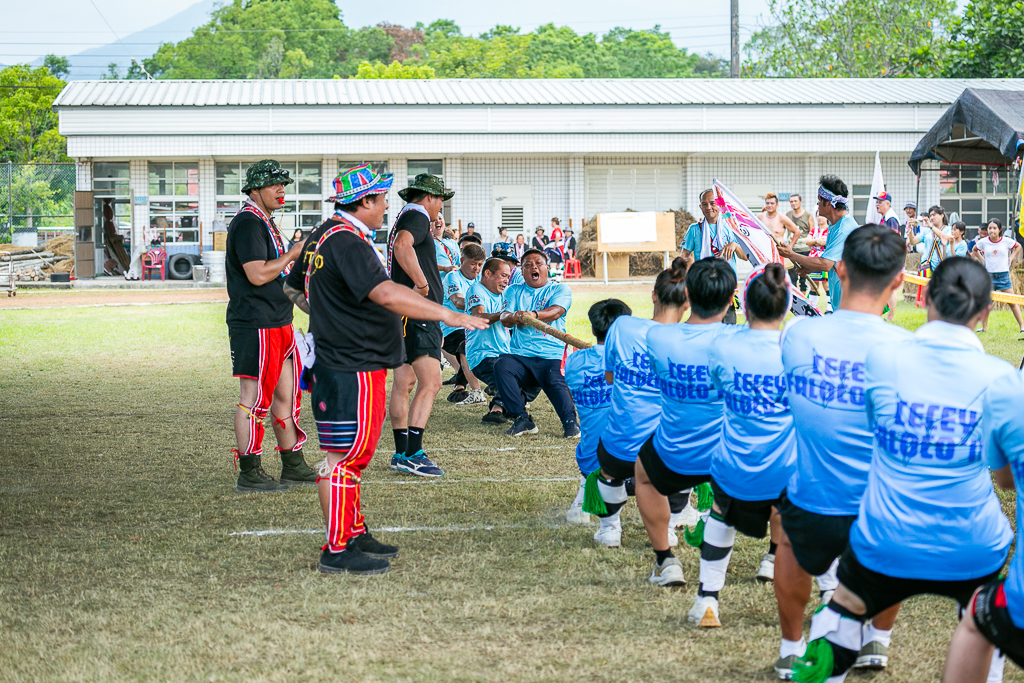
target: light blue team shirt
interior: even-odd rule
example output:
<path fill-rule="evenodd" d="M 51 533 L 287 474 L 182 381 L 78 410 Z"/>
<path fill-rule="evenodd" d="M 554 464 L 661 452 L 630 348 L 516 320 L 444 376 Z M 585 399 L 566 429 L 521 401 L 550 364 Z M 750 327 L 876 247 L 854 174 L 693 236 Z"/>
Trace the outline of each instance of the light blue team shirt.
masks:
<path fill-rule="evenodd" d="M 461 257 L 458 245 L 455 240 L 448 238 L 442 238 L 440 241 L 435 238 L 434 242 L 436 254 L 436 261 L 438 266 L 453 266 L 457 267 L 461 265 Z"/>
<path fill-rule="evenodd" d="M 708 474 L 711 470 L 711 458 L 720 441 L 723 416 L 724 394 L 714 386 L 709 369 L 711 351 L 724 338 L 736 333 L 739 327 L 720 323 L 697 325 L 683 323 L 675 325 L 657 325 L 648 330 L 647 343 L 652 369 L 657 376 L 661 395 L 661 417 L 654 434 L 654 447 L 666 466 L 679 474 Z"/>
<path fill-rule="evenodd" d="M 734 498 L 750 501 L 772 500 L 779 497 L 795 469 L 796 457 L 796 439 L 786 385 L 786 378 L 782 362 L 779 331 L 758 330 L 742 327 L 737 333 L 720 338 L 711 348 L 709 367 L 712 382 L 724 396 L 724 417 L 721 439 L 712 457 L 711 473 L 717 485 Z"/>
<path fill-rule="evenodd" d="M 510 334 L 508 329 L 499 321 L 492 324 L 485 330 L 467 330 L 466 352 L 467 363 L 471 369 L 475 368 L 487 358 L 509 353 Z M 490 314 L 499 313 L 504 310 L 504 295 L 490 292 L 480 281 L 476 281 L 468 290 L 465 296 L 467 313 L 471 312 L 475 307 L 482 306 L 484 313 Z"/>
<path fill-rule="evenodd" d="M 860 227 L 848 212 L 834 225 L 829 225 L 826 245 L 820 257 L 835 262 L 842 260 L 845 242 L 850 233 Z M 828 273 L 830 299 L 833 311 L 838 311 L 840 306 L 842 292 L 840 280 L 834 266 Z"/>
<path fill-rule="evenodd" d="M 458 312 L 464 312 L 456 307 L 450 297 L 457 295 L 461 296 L 465 299 L 469 287 L 479 280 L 477 279 L 469 279 L 464 276 L 459 268 L 446 274 L 443 279 L 442 283 L 442 287 L 444 294 L 444 299 L 442 305 L 450 310 Z M 441 322 L 440 325 L 443 336 L 447 336 L 459 328 L 450 327 Z"/>
<path fill-rule="evenodd" d="M 605 342 L 604 370 L 613 373 L 611 416 L 601 438 L 602 444 L 609 454 L 623 461 L 635 462 L 640 448 L 653 432 L 657 425 L 661 410 L 661 399 L 657 376 L 653 373 L 647 351 L 647 333 L 652 327 L 660 325 L 653 320 L 624 315 L 615 319 L 608 331 Z"/>
<path fill-rule="evenodd" d="M 692 253 L 695 261 L 704 258 L 714 256 L 714 253 L 704 254 L 702 252 L 703 242 L 700 227 L 700 222 L 691 224 L 688 228 L 681 248 Z M 722 237 L 727 243 L 735 241 L 731 228 L 724 222 L 708 224 L 711 235 L 711 240 L 715 241 L 719 234 L 720 229 L 722 232 Z M 728 261 L 735 271 L 737 267 L 737 258 L 734 254 Z"/>
<path fill-rule="evenodd" d="M 1015 553 L 1010 565 L 1004 588 L 1011 620 L 1019 628 L 1024 628 L 1024 507 L 1021 503 L 1024 499 L 1024 416 L 1020 409 L 1024 396 L 1024 376 L 1018 371 L 996 379 L 989 388 L 984 400 L 982 412 L 982 426 L 989 466 L 995 471 L 1009 465 L 1014 476 L 1016 492 L 1016 519 L 1017 539 Z"/>
<path fill-rule="evenodd" d="M 782 359 L 787 378 L 788 396 L 794 420 L 797 442 L 797 466 L 787 486 L 787 498 L 802 509 L 829 517 L 857 515 L 866 483 L 873 450 L 873 436 L 866 410 L 866 381 L 865 362 L 868 351 L 878 343 L 899 341 L 910 337 L 910 332 L 884 321 L 879 315 L 837 309 L 832 315 L 812 318 L 798 318 L 788 326 L 782 337 Z M 925 385 L 934 384 L 942 374 L 935 369 L 923 375 L 936 381 L 918 378 Z"/>
<path fill-rule="evenodd" d="M 612 395 L 612 386 L 605 381 L 604 363 L 605 345 L 599 344 L 587 349 L 571 353 L 566 361 L 565 370 L 565 379 L 575 404 L 580 422 L 581 438 L 576 449 L 576 458 L 580 473 L 586 476 L 600 468 L 596 452 L 598 442 L 609 418 Z"/>
<path fill-rule="evenodd" d="M 887 576 L 940 581 L 958 581 L 982 577 L 1001 569 L 1014 536 L 993 488 L 985 457 L 981 423 L 984 394 L 992 382 L 1015 372 L 1010 363 L 986 354 L 972 328 L 934 320 L 919 328 L 912 339 L 873 346 L 866 359 L 867 413 L 874 432 L 874 455 L 866 489 L 850 537 L 850 546 L 863 566 Z"/>
<path fill-rule="evenodd" d="M 558 330 L 565 333 L 566 317 L 571 305 L 572 297 L 570 288 L 565 284 L 550 280 L 544 285 L 535 289 L 525 283 L 508 286 L 504 292 L 505 310 L 513 312 L 518 311 L 540 311 L 553 306 L 560 306 L 567 312 L 548 324 Z M 565 343 L 529 326 L 521 325 L 516 328 L 511 341 L 510 354 L 527 357 L 562 360 Z"/>
<path fill-rule="evenodd" d="M 516 285 L 525 284 L 525 280 L 520 268 L 513 266 L 513 271 L 510 277 L 508 286 L 510 287 Z"/>

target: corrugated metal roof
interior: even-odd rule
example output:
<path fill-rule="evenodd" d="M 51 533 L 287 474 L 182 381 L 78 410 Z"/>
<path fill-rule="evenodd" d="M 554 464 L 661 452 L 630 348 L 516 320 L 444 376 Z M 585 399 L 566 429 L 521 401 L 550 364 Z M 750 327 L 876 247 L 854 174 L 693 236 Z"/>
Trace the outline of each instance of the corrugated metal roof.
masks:
<path fill-rule="evenodd" d="M 364 105 L 720 105 L 950 104 L 967 88 L 1024 90 L 1024 79 L 445 79 L 423 80 L 183 80 L 71 81 L 55 99 L 54 107 L 113 106 L 217 106 Z"/>

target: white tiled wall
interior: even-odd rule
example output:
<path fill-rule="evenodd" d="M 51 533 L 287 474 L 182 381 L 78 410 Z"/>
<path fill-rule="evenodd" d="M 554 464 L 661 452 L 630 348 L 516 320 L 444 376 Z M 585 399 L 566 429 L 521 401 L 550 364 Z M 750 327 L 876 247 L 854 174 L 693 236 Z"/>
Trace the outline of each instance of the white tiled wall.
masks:
<path fill-rule="evenodd" d="M 559 217 L 566 226 L 568 217 L 574 218 L 574 227 L 581 216 L 570 216 L 570 193 L 569 172 L 570 160 L 566 158 L 519 158 L 513 157 L 491 158 L 470 158 L 463 157 L 461 163 L 462 200 L 459 204 L 458 213 L 453 215 L 453 220 L 463 219 L 463 225 L 472 220 L 485 241 L 493 241 L 497 236 L 497 228 L 493 220 L 492 185 L 532 185 L 533 223 L 548 228 L 551 217 Z M 579 196 L 582 203 L 582 191 Z"/>
<path fill-rule="evenodd" d="M 129 163 L 129 177 L 131 200 L 133 204 L 132 260 L 130 266 L 137 273 L 141 273 L 141 256 L 149 248 L 144 239 L 146 230 L 149 224 L 149 211 L 148 200 L 141 203 L 135 203 L 135 197 L 148 198 L 148 164 L 146 159 L 132 159 Z"/>
<path fill-rule="evenodd" d="M 202 243 L 204 249 L 212 248 L 213 238 L 213 223 L 216 217 L 216 182 L 215 163 L 213 157 L 204 157 L 199 159 L 198 217 L 202 232 Z"/>

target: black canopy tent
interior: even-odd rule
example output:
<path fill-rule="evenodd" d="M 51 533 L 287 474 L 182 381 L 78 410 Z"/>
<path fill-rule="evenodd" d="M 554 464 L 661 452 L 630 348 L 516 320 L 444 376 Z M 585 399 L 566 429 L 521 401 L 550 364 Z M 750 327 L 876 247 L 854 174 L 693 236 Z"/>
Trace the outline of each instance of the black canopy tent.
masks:
<path fill-rule="evenodd" d="M 985 90 L 968 88 L 961 95 L 923 137 L 912 154 L 908 163 L 914 172 L 919 175 L 922 161 L 927 158 L 935 158 L 952 164 L 1007 165 L 1015 158 L 1018 140 L 1024 140 L 1024 91 Z"/>

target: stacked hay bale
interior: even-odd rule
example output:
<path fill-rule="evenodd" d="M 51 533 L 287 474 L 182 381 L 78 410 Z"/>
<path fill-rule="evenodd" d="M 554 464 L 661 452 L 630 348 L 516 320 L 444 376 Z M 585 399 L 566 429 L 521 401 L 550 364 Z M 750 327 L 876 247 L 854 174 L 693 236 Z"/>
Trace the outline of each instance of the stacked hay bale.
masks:
<path fill-rule="evenodd" d="M 593 277 L 596 273 L 597 258 L 596 217 L 587 220 L 578 238 L 578 246 L 577 255 L 580 262 L 583 275 Z M 663 252 L 636 252 L 630 254 L 629 265 L 630 276 L 654 276 L 663 269 L 664 257 Z M 682 245 L 687 228 L 697 220 L 687 211 L 681 209 L 669 212 L 675 214 L 675 241 L 677 245 Z"/>

